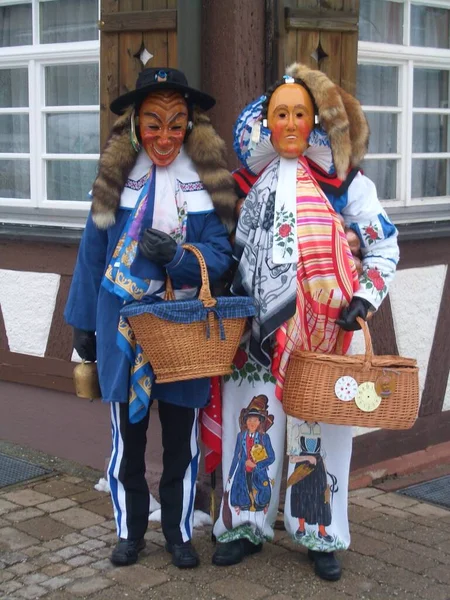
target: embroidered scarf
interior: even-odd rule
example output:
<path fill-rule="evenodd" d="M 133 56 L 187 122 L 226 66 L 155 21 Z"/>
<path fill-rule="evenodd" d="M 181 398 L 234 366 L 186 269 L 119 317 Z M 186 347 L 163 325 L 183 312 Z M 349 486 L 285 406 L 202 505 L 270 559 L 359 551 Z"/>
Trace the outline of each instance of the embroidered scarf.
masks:
<path fill-rule="evenodd" d="M 279 240 L 287 238 L 286 233 L 292 234 L 292 220 L 283 222 L 283 215 L 277 214 L 276 196 L 280 170 L 280 160 L 276 159 L 267 168 L 251 190 L 243 207 L 236 234 L 235 255 L 240 262 L 232 289 L 234 293 L 251 295 L 256 299 L 257 315 L 253 320 L 250 349 L 253 358 L 266 367 L 270 366 L 277 381 L 277 398 L 282 399 L 282 389 L 289 357 L 294 349 L 307 349 L 322 352 L 333 352 L 339 329 L 335 322 L 342 308 L 347 306 L 358 286 L 357 274 L 344 232 L 335 212 L 313 177 L 305 158 L 300 158 L 297 164 L 295 189 L 296 199 L 295 237 L 298 245 L 298 261 L 281 264 L 274 263 L 273 245 Z M 344 351 L 349 347 L 351 332 L 344 341 Z"/>

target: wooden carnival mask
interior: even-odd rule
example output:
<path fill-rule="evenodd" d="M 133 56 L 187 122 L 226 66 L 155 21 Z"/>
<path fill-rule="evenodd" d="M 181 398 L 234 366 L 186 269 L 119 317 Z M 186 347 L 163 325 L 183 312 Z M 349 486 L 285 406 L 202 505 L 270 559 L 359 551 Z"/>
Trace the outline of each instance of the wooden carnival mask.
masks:
<path fill-rule="evenodd" d="M 181 94 L 172 90 L 165 90 L 152 93 L 144 100 L 139 109 L 139 128 L 141 144 L 154 164 L 161 167 L 165 167 L 171 164 L 179 154 L 185 137 L 188 125 L 188 108 L 186 102 Z"/>
<path fill-rule="evenodd" d="M 271 141 L 278 154 L 285 158 L 295 158 L 303 154 L 308 146 L 308 138 L 314 126 L 314 106 L 312 98 L 306 89 L 297 83 L 287 83 L 276 88 L 270 99 L 267 113 L 268 127 L 271 131 Z"/>

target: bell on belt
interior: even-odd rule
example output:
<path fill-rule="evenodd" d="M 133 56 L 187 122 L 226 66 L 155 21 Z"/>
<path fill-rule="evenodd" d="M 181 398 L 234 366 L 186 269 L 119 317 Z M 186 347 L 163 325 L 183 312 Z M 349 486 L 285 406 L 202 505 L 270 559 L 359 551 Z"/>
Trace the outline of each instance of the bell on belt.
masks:
<path fill-rule="evenodd" d="M 76 395 L 81 398 L 92 399 L 90 400 L 101 398 L 101 394 L 98 377 L 97 366 L 95 362 L 87 362 L 83 361 L 74 368 L 73 377 Z"/>

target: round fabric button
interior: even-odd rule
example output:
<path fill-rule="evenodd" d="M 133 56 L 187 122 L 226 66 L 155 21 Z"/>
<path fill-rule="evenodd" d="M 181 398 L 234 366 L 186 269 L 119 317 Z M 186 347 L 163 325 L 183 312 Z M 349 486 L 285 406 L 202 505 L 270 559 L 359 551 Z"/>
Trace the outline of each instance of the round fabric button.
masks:
<path fill-rule="evenodd" d="M 345 401 L 350 401 L 354 399 L 356 395 L 358 388 L 358 383 L 353 377 L 349 376 L 342 376 L 336 381 L 335 388 L 335 393 L 338 399 Z"/>
<path fill-rule="evenodd" d="M 375 384 L 372 382 L 364 382 L 359 385 L 357 393 L 355 399 L 356 404 L 361 411 L 367 412 L 371 412 L 377 409 L 380 404 L 382 399 L 377 393 L 375 389 Z"/>

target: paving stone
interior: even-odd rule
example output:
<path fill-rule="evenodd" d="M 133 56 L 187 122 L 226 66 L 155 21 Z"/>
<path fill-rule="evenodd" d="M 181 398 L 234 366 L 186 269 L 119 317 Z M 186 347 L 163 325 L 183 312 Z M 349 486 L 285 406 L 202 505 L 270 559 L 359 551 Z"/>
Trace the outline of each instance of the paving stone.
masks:
<path fill-rule="evenodd" d="M 109 545 L 112 545 L 116 543 L 117 539 L 117 534 L 114 532 L 110 532 L 112 533 L 109 533 L 100 537 L 99 539 L 105 543 Z"/>
<path fill-rule="evenodd" d="M 424 577 L 403 568 L 399 567 L 395 568 L 383 569 L 372 575 L 379 583 L 387 585 L 393 589 L 408 591 L 415 594 L 426 593 L 429 581 Z"/>
<path fill-rule="evenodd" d="M 42 585 L 48 589 L 53 591 L 61 588 L 68 585 L 69 584 L 73 581 L 70 577 L 66 577 L 58 576 L 50 579 L 46 579 L 48 580 L 42 584 Z"/>
<path fill-rule="evenodd" d="M 47 580 L 48 580 L 48 576 L 44 574 L 40 573 L 32 573 L 22 577 L 21 582 L 25 585 L 31 585 L 40 584 Z"/>
<path fill-rule="evenodd" d="M 387 493 L 376 497 L 376 501 L 381 504 L 395 508 L 402 509 L 413 506 L 418 504 L 419 500 L 410 497 L 399 494 L 393 493 Z"/>
<path fill-rule="evenodd" d="M 105 535 L 109 532 L 109 530 L 104 528 L 104 524 L 102 524 L 102 526 L 97 525 L 81 530 L 81 534 L 87 537 L 97 539 Z"/>
<path fill-rule="evenodd" d="M 79 504 L 84 504 L 85 502 L 89 502 L 98 499 L 101 492 L 99 492 L 95 490 L 88 490 L 71 496 L 71 499 L 75 501 Z"/>
<path fill-rule="evenodd" d="M 352 505 L 355 505 L 363 507 L 369 509 L 373 509 L 379 507 L 380 505 L 377 501 L 370 498 L 359 498 L 357 497 L 352 499 Z"/>
<path fill-rule="evenodd" d="M 71 593 L 77 596 L 85 596 L 104 589 L 112 585 L 111 580 L 101 577 L 97 575 L 97 576 L 90 578 L 77 581 L 73 585 L 68 586 L 67 590 Z"/>
<path fill-rule="evenodd" d="M 101 571 L 105 571 L 115 569 L 114 565 L 113 565 L 109 559 L 110 558 L 103 558 L 103 559 L 96 562 L 91 563 L 89 566 L 93 568 Z"/>
<path fill-rule="evenodd" d="M 74 484 L 84 484 L 84 480 L 82 478 L 73 476 L 63 476 L 62 478 L 61 476 L 61 481 Z"/>
<path fill-rule="evenodd" d="M 37 570 L 39 567 L 36 565 L 32 563 L 28 562 L 22 562 L 14 565 L 8 568 L 8 571 L 18 576 L 22 576 Z"/>
<path fill-rule="evenodd" d="M 394 517 L 398 519 L 403 519 L 410 518 L 411 515 L 402 509 L 398 509 L 390 506 L 381 506 L 378 508 L 373 509 L 373 513 L 379 513 L 387 515 Z"/>
<path fill-rule="evenodd" d="M 363 507 L 355 505 L 350 505 L 348 508 L 348 514 L 350 523 L 361 523 L 370 520 L 379 516 L 374 509 L 370 509 Z"/>
<path fill-rule="evenodd" d="M 8 527 L 0 529 L 0 551 L 5 550 L 19 550 L 36 544 L 37 541 L 35 537 L 32 537 L 23 532 L 11 527 Z"/>
<path fill-rule="evenodd" d="M 74 532 L 67 535 L 62 538 L 66 545 L 73 545 L 83 543 L 87 540 L 86 536 L 82 535 L 78 533 Z"/>
<path fill-rule="evenodd" d="M 82 566 L 71 571 L 71 577 L 74 579 L 90 578 L 94 576 L 98 575 L 98 571 L 90 567 L 86 566 Z"/>
<path fill-rule="evenodd" d="M 399 536 L 413 542 L 427 546 L 434 547 L 441 542 L 447 542 L 449 551 L 450 553 L 450 531 L 443 530 L 436 528 L 426 527 L 420 524 L 414 524 L 413 528 L 398 532 Z"/>
<path fill-rule="evenodd" d="M 46 548 L 43 546 L 32 546 L 24 549 L 23 552 L 25 554 L 29 557 L 32 558 L 37 556 L 42 553 L 46 552 Z"/>
<path fill-rule="evenodd" d="M 212 593 L 208 587 L 201 587 L 192 583 L 184 581 L 170 581 L 154 588 L 148 590 L 145 595 L 146 600 L 180 600 L 181 597 L 184 600 L 210 600 L 213 598 L 217 598 L 217 594 Z M 257 596 L 253 596 L 253 598 L 257 598 Z"/>
<path fill-rule="evenodd" d="M 14 511 L 9 513 L 10 514 L 5 515 L 5 519 L 13 523 L 17 523 L 23 521 L 29 520 L 42 515 L 45 514 L 40 510 L 34 507 L 30 507 L 23 510 Z"/>
<path fill-rule="evenodd" d="M 51 513 L 64 510 L 71 507 L 76 506 L 76 502 L 67 498 L 59 498 L 61 499 L 54 500 L 50 502 L 46 502 L 36 507 L 47 513 Z"/>
<path fill-rule="evenodd" d="M 29 557 L 25 554 L 25 550 L 24 550 L 20 552 L 1 552 L 0 557 L 1 555 L 1 561 L 6 568 L 10 566 L 18 563 L 25 562 Z"/>
<path fill-rule="evenodd" d="M 73 567 L 80 567 L 91 563 L 97 560 L 93 557 L 84 555 L 80 555 L 72 558 L 66 561 L 68 565 L 69 565 Z"/>
<path fill-rule="evenodd" d="M 377 557 L 384 562 L 389 564 L 399 566 L 416 573 L 424 573 L 427 569 L 431 569 L 436 566 L 436 562 L 424 555 L 418 557 L 418 555 L 402 548 L 394 547 L 387 551 L 384 551 Z"/>
<path fill-rule="evenodd" d="M 106 528 L 110 530 L 116 531 L 116 524 L 114 518 L 113 520 L 105 521 L 106 522 L 102 523 L 102 527 Z M 149 525 L 150 527 L 150 522 Z M 450 526 L 450 523 L 449 524 Z"/>
<path fill-rule="evenodd" d="M 111 553 L 111 547 L 107 546 L 105 546 L 105 547 L 98 550 L 96 550 L 90 553 L 92 557 L 93 556 L 97 558 L 102 559 L 108 557 Z"/>
<path fill-rule="evenodd" d="M 19 489 L 5 494 L 4 499 L 16 504 L 29 507 L 37 505 L 47 501 L 53 500 L 52 496 L 30 489 Z"/>
<path fill-rule="evenodd" d="M 6 583 L 4 583 L 0 585 L 0 589 L 2 593 L 12 593 L 21 588 L 22 586 L 23 585 L 16 581 L 9 581 Z"/>
<path fill-rule="evenodd" d="M 56 552 L 57 556 L 59 556 L 61 561 L 62 560 L 67 560 L 83 553 L 83 551 L 77 546 L 69 546 L 67 547 L 62 549 Z"/>
<path fill-rule="evenodd" d="M 319 592 L 312 595 L 313 596 L 308 596 L 308 600 L 349 600 L 349 595 L 333 590 L 331 594 L 329 589 L 324 589 Z M 270 599 L 273 600 L 279 596 L 277 596 Z"/>
<path fill-rule="evenodd" d="M 41 540 L 46 541 L 56 538 L 59 538 L 72 532 L 72 528 L 62 522 L 57 521 L 48 516 L 42 516 L 44 517 L 39 517 L 17 524 L 16 528 L 30 535 Z"/>
<path fill-rule="evenodd" d="M 411 523 L 406 519 L 400 519 L 387 515 L 382 515 L 377 517 L 366 522 L 365 525 L 369 528 L 385 533 L 394 533 L 405 530 L 411 528 Z"/>
<path fill-rule="evenodd" d="M 443 565 L 439 565 L 425 571 L 425 575 L 445 584 L 450 585 L 450 571 L 447 567 Z M 450 588 L 449 590 L 449 599 L 450 597 Z"/>
<path fill-rule="evenodd" d="M 79 547 L 82 550 L 86 552 L 90 552 L 104 547 L 105 543 L 99 540 L 96 540 L 92 539 L 87 541 L 80 544 Z"/>
<path fill-rule="evenodd" d="M 355 498 L 370 498 L 383 495 L 385 494 L 385 492 L 374 487 L 367 487 L 365 488 L 360 488 L 355 490 L 351 490 L 348 495 L 350 503 Z"/>
<path fill-rule="evenodd" d="M 105 517 L 105 518 L 110 519 L 114 516 L 112 504 L 109 494 L 108 495 L 98 499 L 83 504 L 83 508 L 90 511 Z"/>
<path fill-rule="evenodd" d="M 34 564 L 35 564 L 42 568 L 49 566 L 49 565 L 61 562 L 61 557 L 60 557 L 52 552 L 47 552 L 38 556 L 33 559 Z"/>
<path fill-rule="evenodd" d="M 19 507 L 18 505 L 4 499 L 0 499 L 0 515 L 2 515 L 11 511 L 18 509 Z"/>
<path fill-rule="evenodd" d="M 66 498 L 81 492 L 86 491 L 86 488 L 77 484 L 73 484 L 63 480 L 54 478 L 44 483 L 38 485 L 34 487 L 35 490 L 44 494 L 46 494 L 55 498 Z M 40 501 L 44 502 L 45 500 Z"/>
<path fill-rule="evenodd" d="M 13 567 L 10 567 L 7 572 L 3 567 L 0 571 L 0 584 L 1 584 L 10 580 L 14 578 L 15 577 L 15 573 L 10 569 Z"/>
<path fill-rule="evenodd" d="M 130 600 L 137 600 L 138 598 L 143 600 L 147 600 L 148 596 L 147 595 L 143 596 L 139 595 L 139 597 L 133 595 L 130 590 L 121 586 L 114 586 L 98 592 L 91 596 L 89 596 L 89 600 L 123 600 L 127 598 Z M 165 600 L 163 597 L 158 600 Z"/>
<path fill-rule="evenodd" d="M 380 569 L 386 569 L 386 564 L 371 554 L 360 554 L 352 548 L 352 550 L 340 553 L 338 556 L 344 570 L 348 570 L 354 573 L 364 575 L 370 577 L 375 577 L 375 572 Z"/>
<path fill-rule="evenodd" d="M 121 585 L 140 591 L 144 591 L 151 587 L 157 586 L 169 580 L 168 576 L 164 572 L 153 569 L 146 568 L 141 565 L 134 565 L 123 569 L 115 569 L 109 572 L 108 575 L 112 581 L 119 583 Z"/>
<path fill-rule="evenodd" d="M 270 590 L 266 587 L 238 578 L 231 579 L 220 579 L 209 584 L 209 587 L 212 591 L 232 600 L 254 600 L 261 598 L 270 594 Z"/>
<path fill-rule="evenodd" d="M 23 598 L 27 600 L 34 600 L 43 596 L 47 593 L 47 590 L 41 586 L 36 585 L 29 586 L 23 587 L 15 593 L 19 598 Z"/>
<path fill-rule="evenodd" d="M 435 518 L 443 518 L 449 516 L 449 511 L 443 508 L 431 505 L 431 504 L 422 503 L 409 507 L 405 509 L 409 512 L 422 517 Z"/>
<path fill-rule="evenodd" d="M 48 550 L 55 550 L 53 551 L 59 550 L 67 546 L 67 543 L 61 539 L 57 538 L 59 539 L 53 539 L 48 541 L 43 544 L 43 547 L 47 549 Z"/>
<path fill-rule="evenodd" d="M 71 570 L 71 567 L 66 564 L 60 563 L 56 563 L 58 564 L 53 564 L 43 568 L 41 572 L 45 574 L 49 577 L 52 578 L 56 576 L 58 576 Z"/>
<path fill-rule="evenodd" d="M 64 511 L 55 513 L 52 514 L 52 518 L 62 523 L 75 529 L 82 530 L 91 526 L 96 525 L 104 521 L 104 517 L 101 516 L 81 508 L 70 508 Z"/>
<path fill-rule="evenodd" d="M 372 597 L 379 588 L 378 582 L 361 575 L 357 575 L 346 570 L 343 574 L 342 579 L 333 583 L 333 594 L 335 589 L 346 594 L 360 598 L 367 598 L 372 600 Z M 390 600 L 390 596 L 385 600 Z M 332 595 L 330 592 L 330 598 Z"/>

